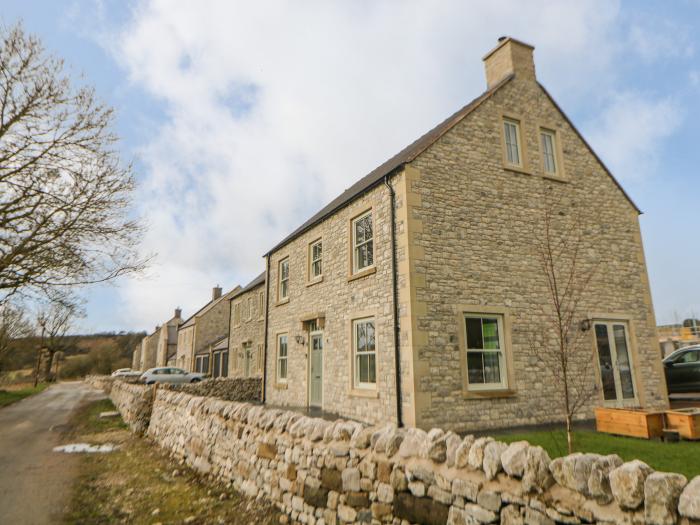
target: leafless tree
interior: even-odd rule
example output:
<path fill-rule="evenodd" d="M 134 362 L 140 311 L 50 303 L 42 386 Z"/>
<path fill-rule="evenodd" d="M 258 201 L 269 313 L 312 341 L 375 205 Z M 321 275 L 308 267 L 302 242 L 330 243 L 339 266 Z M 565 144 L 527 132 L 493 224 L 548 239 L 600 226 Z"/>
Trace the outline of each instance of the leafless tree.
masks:
<path fill-rule="evenodd" d="M 39 40 L 26 34 L 20 25 L 11 28 L 0 28 L 0 303 L 15 294 L 107 281 L 124 274 L 141 270 L 145 263 L 136 251 L 143 230 L 135 219 L 128 217 L 134 182 L 131 166 L 122 166 L 116 148 L 117 138 L 112 131 L 113 110 L 97 101 L 93 88 L 86 87 L 74 88 L 64 70 L 63 61 L 47 54 Z"/>
<path fill-rule="evenodd" d="M 2 372 L 4 363 L 12 347 L 14 341 L 20 338 L 27 337 L 32 334 L 32 326 L 23 308 L 10 302 L 6 302 L 0 305 L 0 372 Z"/>
<path fill-rule="evenodd" d="M 55 355 L 59 352 L 63 352 L 71 345 L 67 337 L 68 333 L 74 326 L 74 322 L 83 315 L 81 307 L 71 296 L 56 297 L 37 312 L 36 322 L 40 345 L 35 376 L 35 385 L 40 376 L 47 380 L 51 380 L 51 368 Z"/>
<path fill-rule="evenodd" d="M 533 231 L 533 247 L 546 283 L 547 300 L 542 307 L 542 314 L 545 321 L 542 331 L 533 335 L 531 342 L 531 351 L 561 396 L 561 408 L 564 415 L 568 452 L 573 453 L 573 422 L 576 416 L 595 394 L 597 384 L 592 380 L 591 371 L 594 361 L 593 352 L 586 326 L 580 323 L 587 317 L 580 306 L 596 270 L 593 246 L 586 246 L 580 211 L 571 203 L 565 204 L 560 200 L 547 199 L 541 223 L 535 224 Z"/>

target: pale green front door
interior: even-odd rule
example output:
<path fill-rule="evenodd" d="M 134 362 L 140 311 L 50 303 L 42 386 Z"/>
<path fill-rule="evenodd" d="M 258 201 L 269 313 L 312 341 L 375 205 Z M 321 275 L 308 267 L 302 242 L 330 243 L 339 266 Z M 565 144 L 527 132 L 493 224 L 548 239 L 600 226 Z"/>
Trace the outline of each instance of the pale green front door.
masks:
<path fill-rule="evenodd" d="M 243 343 L 244 363 L 244 377 L 250 377 L 251 375 L 252 347 L 252 343 Z"/>
<path fill-rule="evenodd" d="M 310 336 L 310 348 L 311 354 L 309 372 L 310 376 L 309 381 L 309 405 L 314 406 L 321 407 L 322 403 L 322 379 L 323 357 L 323 333 L 312 333 Z"/>

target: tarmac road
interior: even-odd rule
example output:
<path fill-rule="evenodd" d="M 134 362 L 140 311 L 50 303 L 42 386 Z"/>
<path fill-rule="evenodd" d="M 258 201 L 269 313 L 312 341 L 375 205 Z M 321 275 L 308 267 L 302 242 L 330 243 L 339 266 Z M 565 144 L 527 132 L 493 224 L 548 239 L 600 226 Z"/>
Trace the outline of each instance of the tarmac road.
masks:
<path fill-rule="evenodd" d="M 42 392 L 0 410 L 0 525 L 39 525 L 55 523 L 59 520 L 70 495 L 72 481 L 76 473 L 77 455 L 54 453 L 51 449 L 60 443 L 61 427 L 67 424 L 73 411 L 83 403 L 103 398 L 104 394 L 92 389 L 81 382 L 58 383 Z"/>

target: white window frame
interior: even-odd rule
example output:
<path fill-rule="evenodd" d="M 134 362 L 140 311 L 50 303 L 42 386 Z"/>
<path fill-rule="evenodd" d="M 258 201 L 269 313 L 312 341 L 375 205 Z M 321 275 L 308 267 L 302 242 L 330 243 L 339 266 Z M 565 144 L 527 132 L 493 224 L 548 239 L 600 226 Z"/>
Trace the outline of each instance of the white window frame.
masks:
<path fill-rule="evenodd" d="M 517 167 L 522 168 L 523 164 L 523 155 L 520 125 L 520 121 L 510 118 L 505 117 L 503 121 L 504 153 L 504 159 L 506 164 Z M 509 125 L 513 126 L 515 130 L 515 152 L 517 155 L 517 162 L 513 162 L 510 157 L 512 156 L 510 149 L 508 127 Z"/>
<path fill-rule="evenodd" d="M 559 174 L 559 163 L 557 158 L 558 148 L 556 132 L 545 128 L 540 128 L 540 144 L 542 160 L 542 169 L 544 174 L 557 176 Z M 551 161 L 553 165 L 553 170 L 548 170 L 547 167 L 549 154 L 548 156 L 545 145 L 545 137 L 549 137 L 551 141 Z"/>
<path fill-rule="evenodd" d="M 309 280 L 312 281 L 319 279 L 323 276 L 323 244 L 322 239 L 318 239 L 309 244 L 309 252 L 308 256 L 309 264 Z M 314 248 L 320 245 L 321 249 L 321 254 L 318 258 L 314 258 Z M 317 275 L 314 271 L 315 265 L 318 263 L 319 271 Z"/>
<path fill-rule="evenodd" d="M 286 257 L 278 262 L 278 301 L 282 301 L 289 298 L 289 257 Z M 286 265 L 286 278 L 283 274 L 283 269 Z"/>
<path fill-rule="evenodd" d="M 508 390 L 508 359 L 507 350 L 505 346 L 505 319 L 503 314 L 497 313 L 488 313 L 471 312 L 463 314 L 463 327 L 465 355 L 465 373 L 468 391 L 487 391 Z M 492 353 L 499 354 L 499 360 L 500 382 L 496 383 L 475 383 L 473 384 L 469 382 L 469 361 L 468 357 L 470 352 L 477 353 Z M 469 346 L 467 330 L 467 319 L 497 319 L 499 349 L 470 349 Z"/>
<path fill-rule="evenodd" d="M 289 373 L 289 343 L 288 336 L 285 332 L 285 334 L 277 334 L 276 369 L 276 378 L 278 383 L 286 383 L 288 379 Z M 285 341 L 285 354 L 283 357 L 280 352 L 281 348 L 281 341 L 283 337 Z M 282 378 L 281 371 L 281 363 L 284 361 L 286 365 L 285 370 L 285 374 Z"/>
<path fill-rule="evenodd" d="M 352 260 L 353 274 L 370 269 L 375 266 L 374 251 L 375 228 L 372 210 L 368 210 L 368 211 L 356 217 L 352 221 Z M 357 223 L 369 216 L 372 227 L 372 237 L 368 240 L 366 239 L 358 244 L 356 227 Z M 359 254 L 360 248 L 367 245 L 371 246 L 372 256 L 372 263 L 366 266 L 359 267 Z"/>
<path fill-rule="evenodd" d="M 353 386 L 357 389 L 377 389 L 377 340 L 376 321 L 374 317 L 364 317 L 366 318 L 354 319 L 352 322 L 352 346 L 353 354 L 352 358 L 353 380 Z M 366 323 L 371 323 L 374 329 L 374 350 L 358 352 L 358 326 Z M 359 356 L 374 356 L 374 382 L 361 382 L 359 375 Z"/>

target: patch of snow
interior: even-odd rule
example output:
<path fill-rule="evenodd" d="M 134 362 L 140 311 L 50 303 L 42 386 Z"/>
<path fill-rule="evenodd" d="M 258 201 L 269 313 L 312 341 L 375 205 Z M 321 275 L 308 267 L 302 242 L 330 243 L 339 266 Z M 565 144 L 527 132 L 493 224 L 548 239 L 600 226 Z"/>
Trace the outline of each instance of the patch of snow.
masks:
<path fill-rule="evenodd" d="M 112 444 L 96 445 L 92 445 L 85 443 L 77 443 L 54 447 L 53 452 L 76 453 L 108 453 L 115 450 L 119 447 Z"/>

